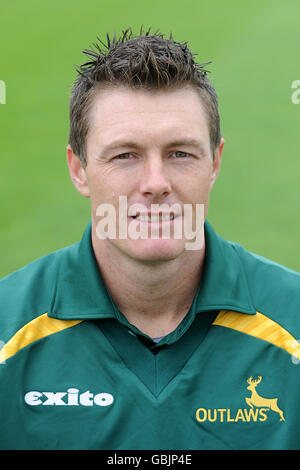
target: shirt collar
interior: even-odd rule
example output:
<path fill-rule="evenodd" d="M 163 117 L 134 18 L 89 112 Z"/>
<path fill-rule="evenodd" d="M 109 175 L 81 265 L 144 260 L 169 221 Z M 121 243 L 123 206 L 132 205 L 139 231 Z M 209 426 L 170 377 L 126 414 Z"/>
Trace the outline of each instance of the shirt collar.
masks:
<path fill-rule="evenodd" d="M 232 310 L 247 314 L 256 314 L 255 308 L 252 302 L 246 276 L 235 244 L 227 241 L 215 232 L 210 223 L 206 219 L 205 224 L 205 259 L 202 280 L 197 293 L 196 306 L 196 311 L 225 310 Z"/>
<path fill-rule="evenodd" d="M 91 238 L 91 221 L 87 227 L 80 242 L 58 251 L 57 256 L 61 253 L 54 291 L 48 312 L 48 316 L 64 320 L 114 318 L 118 315 L 118 310 L 112 299 L 108 290 L 103 282 L 93 250 Z M 255 308 L 252 303 L 246 278 L 241 262 L 233 244 L 225 240 L 216 233 L 208 221 L 205 221 L 205 259 L 202 280 L 193 303 L 196 312 L 219 310 L 232 310 L 248 314 L 256 314 Z"/>
<path fill-rule="evenodd" d="M 94 253 L 92 245 L 91 230 L 91 221 L 86 228 L 81 241 L 71 246 L 58 251 L 61 257 L 56 278 L 56 284 L 50 308 L 49 307 L 48 316 L 64 320 L 110 318 L 115 317 L 115 307 L 110 295 L 102 279 Z"/>

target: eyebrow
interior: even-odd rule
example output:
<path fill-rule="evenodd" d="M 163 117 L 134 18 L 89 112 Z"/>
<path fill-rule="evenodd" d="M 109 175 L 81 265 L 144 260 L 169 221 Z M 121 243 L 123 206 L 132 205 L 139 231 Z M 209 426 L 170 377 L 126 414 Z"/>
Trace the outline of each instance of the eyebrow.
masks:
<path fill-rule="evenodd" d="M 205 147 L 202 141 L 196 139 L 182 138 L 184 139 L 179 139 L 168 142 L 166 145 L 167 148 L 184 146 L 187 147 L 193 147 L 198 149 L 201 153 L 205 153 Z M 121 141 L 116 141 L 112 143 L 103 148 L 102 153 L 106 153 L 108 152 L 120 150 L 122 148 L 128 148 L 139 149 L 140 145 L 133 141 L 119 140 Z"/>
<path fill-rule="evenodd" d="M 180 139 L 173 141 L 168 144 L 168 147 L 181 147 L 179 146 L 193 147 L 198 148 L 203 154 L 205 151 L 205 147 L 203 142 L 199 140 L 193 139 L 183 138 L 185 139 Z"/>
<path fill-rule="evenodd" d="M 132 141 L 128 141 L 120 140 L 121 141 L 116 141 L 111 144 L 108 145 L 103 148 L 102 152 L 105 153 L 109 151 L 112 151 L 117 150 L 123 148 L 134 148 L 136 149 L 140 147 L 138 144 Z"/>

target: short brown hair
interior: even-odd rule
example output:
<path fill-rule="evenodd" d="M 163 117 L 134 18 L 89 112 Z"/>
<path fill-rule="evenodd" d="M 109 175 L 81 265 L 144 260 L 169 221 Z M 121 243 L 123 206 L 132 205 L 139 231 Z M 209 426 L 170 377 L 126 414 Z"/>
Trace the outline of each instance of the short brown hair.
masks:
<path fill-rule="evenodd" d="M 191 84 L 198 91 L 208 119 L 211 149 L 213 155 L 221 140 L 220 121 L 217 96 L 213 86 L 208 79 L 205 67 L 209 62 L 199 64 L 194 61 L 194 55 L 187 47 L 188 41 L 183 43 L 173 40 L 171 33 L 169 38 L 165 38 L 162 34 L 158 32 L 151 34 L 150 29 L 144 33 L 141 28 L 140 34 L 134 37 L 131 28 L 127 28 L 122 34 L 120 38 L 106 36 L 107 40 L 106 44 L 97 38 L 98 42 L 94 44 L 95 50 L 84 50 L 82 51 L 90 60 L 77 67 L 77 77 L 73 86 L 70 104 L 70 126 L 69 143 L 73 151 L 78 156 L 84 168 L 86 164 L 86 139 L 89 128 L 89 112 L 95 92 L 101 87 L 122 85 L 132 88 L 142 88 L 148 90 L 178 88 Z"/>

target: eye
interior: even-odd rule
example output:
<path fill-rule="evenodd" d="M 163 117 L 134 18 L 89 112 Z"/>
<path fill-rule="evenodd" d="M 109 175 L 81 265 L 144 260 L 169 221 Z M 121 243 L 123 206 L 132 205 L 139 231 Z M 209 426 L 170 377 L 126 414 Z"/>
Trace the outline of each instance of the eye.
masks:
<path fill-rule="evenodd" d="M 175 158 L 179 159 L 180 158 L 184 158 L 189 157 L 189 154 L 185 152 L 181 151 L 175 151 L 170 155 L 175 155 Z"/>
<path fill-rule="evenodd" d="M 133 156 L 132 155 L 131 153 L 122 153 L 124 154 L 120 154 L 114 157 L 114 159 L 121 160 L 131 159 L 129 158 Z"/>

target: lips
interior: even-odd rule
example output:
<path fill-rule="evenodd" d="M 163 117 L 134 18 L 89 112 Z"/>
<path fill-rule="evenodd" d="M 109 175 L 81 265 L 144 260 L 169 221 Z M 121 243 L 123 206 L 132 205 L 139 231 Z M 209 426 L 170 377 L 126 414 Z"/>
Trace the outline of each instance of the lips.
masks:
<path fill-rule="evenodd" d="M 140 213 L 133 216 L 132 216 L 134 219 L 142 222 L 155 223 L 161 222 L 174 220 L 175 217 L 178 217 L 173 213 Z"/>
<path fill-rule="evenodd" d="M 179 214 L 175 214 L 174 212 L 164 213 L 161 212 L 157 213 L 150 212 L 144 213 L 138 212 L 135 214 L 128 216 L 135 220 L 146 223 L 154 223 L 169 222 L 173 220 L 179 216 Z"/>

